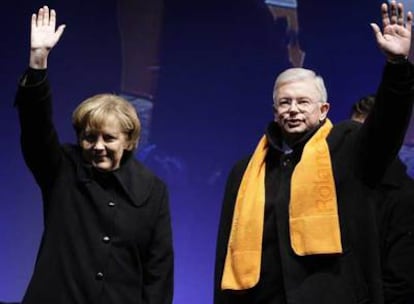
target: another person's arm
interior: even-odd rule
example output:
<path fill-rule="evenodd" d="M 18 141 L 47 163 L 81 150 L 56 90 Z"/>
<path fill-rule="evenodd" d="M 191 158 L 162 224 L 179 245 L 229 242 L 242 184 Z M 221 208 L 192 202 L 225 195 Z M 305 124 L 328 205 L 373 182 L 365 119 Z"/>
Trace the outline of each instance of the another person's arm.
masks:
<path fill-rule="evenodd" d="M 361 128 L 357 151 L 357 162 L 358 172 L 369 184 L 376 184 L 382 177 L 388 164 L 394 159 L 403 141 L 404 135 L 410 118 L 414 96 L 414 66 L 407 60 L 411 42 L 411 30 L 413 17 L 410 11 L 405 16 L 403 5 L 392 0 L 390 9 L 386 3 L 381 6 L 383 30 L 381 31 L 378 25 L 371 24 L 380 50 L 384 53 L 387 60 L 381 83 L 376 95 L 376 102 L 373 109 Z"/>

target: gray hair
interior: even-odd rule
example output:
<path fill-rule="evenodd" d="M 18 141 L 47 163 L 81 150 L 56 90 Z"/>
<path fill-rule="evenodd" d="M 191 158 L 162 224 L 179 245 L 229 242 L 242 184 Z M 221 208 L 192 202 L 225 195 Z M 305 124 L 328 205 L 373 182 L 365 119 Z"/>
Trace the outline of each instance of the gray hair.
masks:
<path fill-rule="evenodd" d="M 316 87 L 320 94 L 320 98 L 321 98 L 320 102 L 326 103 L 328 98 L 326 89 L 323 78 L 319 75 L 318 75 L 313 71 L 308 69 L 300 68 L 291 68 L 284 71 L 276 77 L 273 93 L 273 100 L 276 100 L 277 97 L 276 94 L 278 88 L 286 83 L 300 81 L 306 79 L 313 79 Z"/>

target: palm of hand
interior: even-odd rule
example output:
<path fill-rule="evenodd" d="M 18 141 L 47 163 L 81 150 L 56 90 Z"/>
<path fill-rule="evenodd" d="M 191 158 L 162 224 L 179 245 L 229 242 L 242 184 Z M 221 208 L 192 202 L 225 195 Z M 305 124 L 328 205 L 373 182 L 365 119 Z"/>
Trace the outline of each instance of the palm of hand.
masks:
<path fill-rule="evenodd" d="M 381 44 L 383 49 L 387 52 L 395 54 L 404 54 L 408 53 L 408 50 L 410 46 L 410 42 L 411 38 L 409 30 L 408 30 L 402 26 L 395 24 L 391 24 L 393 25 L 388 25 L 384 28 L 384 32 L 383 37 L 384 39 Z"/>
<path fill-rule="evenodd" d="M 33 50 L 36 49 L 50 49 L 54 47 L 57 42 L 59 38 L 55 31 L 55 27 L 51 25 L 39 25 L 41 26 L 36 26 L 32 28 L 31 41 L 31 46 Z"/>

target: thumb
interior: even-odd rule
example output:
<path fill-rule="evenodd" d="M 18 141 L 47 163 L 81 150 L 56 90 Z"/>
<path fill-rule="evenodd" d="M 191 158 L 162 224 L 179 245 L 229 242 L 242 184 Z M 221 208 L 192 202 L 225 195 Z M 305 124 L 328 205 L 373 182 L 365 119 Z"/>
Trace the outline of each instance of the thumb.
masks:
<path fill-rule="evenodd" d="M 383 39 L 384 39 L 382 34 L 378 25 L 374 23 L 371 23 L 370 25 L 372 30 L 373 30 L 374 35 L 378 43 L 381 43 Z"/>
<path fill-rule="evenodd" d="M 55 33 L 56 37 L 56 41 L 59 41 L 66 27 L 66 26 L 67 25 L 63 24 L 59 26 Z"/>

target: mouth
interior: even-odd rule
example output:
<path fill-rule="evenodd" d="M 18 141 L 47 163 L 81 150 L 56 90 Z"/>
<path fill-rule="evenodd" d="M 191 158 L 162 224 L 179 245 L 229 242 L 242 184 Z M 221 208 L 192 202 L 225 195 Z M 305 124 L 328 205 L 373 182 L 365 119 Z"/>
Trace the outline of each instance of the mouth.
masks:
<path fill-rule="evenodd" d="M 295 127 L 299 126 L 302 122 L 301 120 L 297 119 L 288 119 L 290 120 L 286 120 L 286 124 L 290 127 Z"/>
<path fill-rule="evenodd" d="M 94 155 L 93 157 L 93 161 L 96 162 L 101 162 L 105 160 L 106 159 L 106 155 Z"/>

